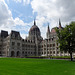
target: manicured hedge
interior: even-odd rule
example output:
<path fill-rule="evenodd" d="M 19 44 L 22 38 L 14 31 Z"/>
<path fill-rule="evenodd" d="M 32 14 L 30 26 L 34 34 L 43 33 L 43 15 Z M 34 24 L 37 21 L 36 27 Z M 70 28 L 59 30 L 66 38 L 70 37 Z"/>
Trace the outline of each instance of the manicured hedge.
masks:
<path fill-rule="evenodd" d="M 70 59 L 70 56 L 29 56 L 25 58 L 36 58 L 45 59 L 49 58 L 47 59 Z"/>
<path fill-rule="evenodd" d="M 70 59 L 70 56 L 51 56 L 50 58 L 62 59 Z"/>

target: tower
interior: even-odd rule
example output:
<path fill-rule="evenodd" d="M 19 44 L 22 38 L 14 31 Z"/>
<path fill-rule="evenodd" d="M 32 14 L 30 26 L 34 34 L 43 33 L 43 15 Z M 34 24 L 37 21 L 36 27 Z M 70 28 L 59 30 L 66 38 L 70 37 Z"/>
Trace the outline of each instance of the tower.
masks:
<path fill-rule="evenodd" d="M 47 34 L 47 39 L 51 38 L 50 37 L 50 31 L 49 24 L 48 22 Z"/>

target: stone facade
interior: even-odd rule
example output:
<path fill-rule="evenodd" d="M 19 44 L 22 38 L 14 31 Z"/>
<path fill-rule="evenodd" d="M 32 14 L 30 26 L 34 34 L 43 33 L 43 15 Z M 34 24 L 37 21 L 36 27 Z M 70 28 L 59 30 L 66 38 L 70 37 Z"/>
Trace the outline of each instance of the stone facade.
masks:
<path fill-rule="evenodd" d="M 0 34 L 0 56 L 11 57 L 18 57 L 33 56 L 69 56 L 69 54 L 68 52 L 64 53 L 66 52 L 60 52 L 60 50 L 58 46 L 59 46 L 59 43 L 57 41 L 58 38 L 56 33 L 55 28 L 52 28 L 50 32 L 49 26 L 48 24 L 47 34 L 47 38 L 43 40 L 42 36 L 41 38 L 41 33 L 39 28 L 37 26 L 35 21 L 34 20 L 34 25 L 30 28 L 29 35 L 26 39 L 24 39 L 21 37 L 19 32 L 15 31 L 11 31 L 11 32 L 9 35 L 7 31 L 3 31 L 3 29 Z M 61 26 L 61 22 L 59 20 L 59 27 L 57 28 L 62 29 L 64 28 Z"/>

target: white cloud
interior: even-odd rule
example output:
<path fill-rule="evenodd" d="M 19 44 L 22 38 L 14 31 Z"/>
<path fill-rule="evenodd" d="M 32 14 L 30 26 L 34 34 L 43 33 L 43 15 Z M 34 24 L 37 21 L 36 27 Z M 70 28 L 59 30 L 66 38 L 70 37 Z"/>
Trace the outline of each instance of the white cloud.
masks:
<path fill-rule="evenodd" d="M 20 17 L 19 19 L 18 17 L 14 19 L 15 25 L 25 25 L 25 24 L 21 19 L 20 21 Z"/>
<path fill-rule="evenodd" d="M 5 24 L 3 25 L 7 24 L 10 19 L 12 19 L 12 15 L 10 10 L 9 10 L 7 5 L 4 0 L 1 0 L 0 3 L 0 25 L 1 25 Z"/>
<path fill-rule="evenodd" d="M 12 14 L 10 10 L 4 0 L 0 0 L 0 31 L 3 30 L 5 30 L 9 32 L 10 34 L 11 30 L 16 30 L 22 32 L 20 31 L 25 30 L 27 32 L 29 30 L 29 26 L 28 25 L 32 23 L 24 23 L 24 21 L 23 21 L 18 17 L 17 17 L 14 19 L 13 20 Z M 20 26 L 18 29 L 17 26 Z M 25 28 L 25 29 L 24 30 L 24 28 Z M 21 35 L 22 35 L 22 34 L 21 33 Z M 25 36 L 26 38 L 26 35 Z"/>
<path fill-rule="evenodd" d="M 12 14 L 4 0 L 1 0 L 0 3 L 0 26 L 4 26 L 11 27 L 15 25 L 22 24 L 20 25 L 24 25 L 23 21 L 18 18 L 13 19 Z"/>
<path fill-rule="evenodd" d="M 72 1 L 68 0 L 31 0 L 33 1 L 29 0 L 12 0 L 18 3 L 28 4 L 32 3 L 31 4 L 33 11 L 33 13 L 37 12 L 36 20 L 37 24 L 38 27 L 40 28 L 42 36 L 45 38 L 46 37 L 47 25 L 44 26 L 45 23 L 46 25 L 49 21 L 50 25 L 50 29 L 56 26 L 58 26 L 58 21 L 60 17 L 62 24 L 62 26 L 66 26 L 64 25 L 66 24 L 74 20 L 75 20 L 75 7 L 74 9 L 75 5 L 75 0 L 70 0 Z M 9 31 L 10 33 L 11 29 L 12 29 L 20 31 L 25 30 L 27 32 L 28 32 L 30 28 L 33 24 L 33 22 L 29 23 L 24 23 L 23 19 L 22 21 L 19 17 L 17 17 L 14 19 L 13 20 L 12 13 L 8 7 L 4 0 L 0 0 L 0 30 L 4 29 L 5 30 Z M 27 34 L 27 33 L 25 34 L 21 33 L 21 34 L 24 38 Z M 16 26 L 21 26 L 21 28 L 18 28 L 17 30 Z M 10 0 L 6 0 L 8 1 Z"/>
<path fill-rule="evenodd" d="M 37 12 L 38 14 L 37 18 L 38 16 L 45 17 L 47 19 L 51 19 L 50 22 L 52 22 L 52 20 L 58 21 L 59 18 L 61 18 L 63 22 L 64 20 L 66 22 L 70 21 L 70 20 L 75 18 L 75 13 L 74 15 L 75 7 L 74 9 L 75 5 L 75 0 L 70 0 L 72 1 L 66 0 L 67 1 L 63 0 L 33 0 L 31 3 L 33 10 L 33 12 Z"/>
<path fill-rule="evenodd" d="M 31 5 L 32 5 L 33 13 L 37 12 L 38 15 L 36 17 L 37 21 L 37 25 L 38 23 L 39 27 L 41 27 L 40 29 L 41 29 L 41 32 L 47 33 L 45 32 L 46 30 L 45 29 L 47 28 L 44 27 L 43 26 L 43 24 L 49 22 L 50 24 L 50 28 L 52 28 L 56 26 L 58 26 L 59 17 L 61 19 L 62 25 L 62 26 L 66 26 L 64 25 L 66 24 L 74 20 L 75 20 L 75 7 L 74 9 L 75 5 L 75 0 L 32 0 Z M 44 38 L 46 35 L 42 34 Z M 42 30 L 42 27 L 44 28 Z"/>
<path fill-rule="evenodd" d="M 24 39 L 29 35 L 27 34 L 21 34 L 21 37 Z"/>
<path fill-rule="evenodd" d="M 19 1 L 19 3 L 23 3 L 24 5 L 29 4 L 30 4 L 31 0 L 13 0 L 18 3 Z"/>

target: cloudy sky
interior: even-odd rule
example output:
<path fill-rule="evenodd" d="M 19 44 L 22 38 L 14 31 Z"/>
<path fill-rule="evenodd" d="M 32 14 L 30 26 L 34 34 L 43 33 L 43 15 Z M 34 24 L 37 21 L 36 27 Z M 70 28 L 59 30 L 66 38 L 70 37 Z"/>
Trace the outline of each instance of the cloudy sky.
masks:
<path fill-rule="evenodd" d="M 65 25 L 70 23 L 71 21 L 75 21 L 75 0 L 0 0 L 0 31 L 3 30 L 5 30 L 9 32 L 10 34 L 11 30 L 19 31 L 22 37 L 25 38 L 27 36 L 28 36 L 29 29 L 30 29 L 33 24 L 34 19 L 36 18 L 36 21 L 37 25 L 40 29 L 42 37 L 46 38 L 46 35 L 48 23 L 49 23 L 50 29 L 54 27 L 58 26 L 58 24 L 59 18 L 60 18 L 62 25 L 62 26 L 66 26 Z"/>

